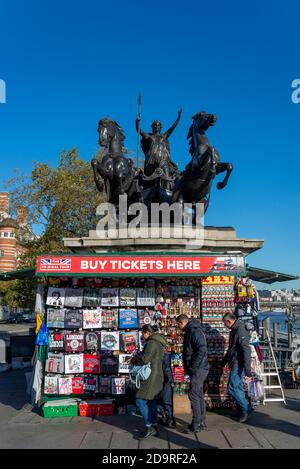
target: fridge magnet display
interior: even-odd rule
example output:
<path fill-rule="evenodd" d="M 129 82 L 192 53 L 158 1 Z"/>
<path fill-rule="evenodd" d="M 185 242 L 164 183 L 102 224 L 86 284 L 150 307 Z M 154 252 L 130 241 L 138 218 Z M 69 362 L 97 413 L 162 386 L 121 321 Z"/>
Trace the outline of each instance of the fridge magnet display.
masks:
<path fill-rule="evenodd" d="M 98 354 L 84 354 L 84 373 L 89 374 L 100 374 L 100 359 Z"/>
<path fill-rule="evenodd" d="M 100 341 L 100 333 L 91 331 L 85 333 L 85 349 L 88 351 L 96 351 L 99 349 Z"/>
<path fill-rule="evenodd" d="M 82 310 L 66 310 L 65 315 L 65 328 L 68 329 L 81 329 L 83 325 L 83 319 Z"/>
<path fill-rule="evenodd" d="M 101 350 L 115 351 L 119 350 L 120 346 L 119 336 L 119 332 L 111 331 L 112 332 L 103 331 L 101 334 Z"/>
<path fill-rule="evenodd" d="M 65 351 L 68 352 L 83 352 L 84 350 L 84 335 L 82 332 L 70 333 L 66 332 L 65 339 Z"/>
<path fill-rule="evenodd" d="M 77 289 L 67 288 L 66 290 L 65 303 L 65 307 L 76 308 L 81 308 L 83 303 L 83 289 Z"/>
<path fill-rule="evenodd" d="M 44 390 L 45 394 L 57 394 L 59 393 L 58 384 L 58 377 L 46 376 L 45 377 L 44 386 Z"/>
<path fill-rule="evenodd" d="M 127 288 L 121 288 L 120 291 L 120 306 L 135 306 L 136 302 L 136 291 L 135 289 Z"/>
<path fill-rule="evenodd" d="M 125 377 L 113 377 L 112 380 L 112 394 L 115 395 L 124 395 L 126 392 L 126 381 Z"/>
<path fill-rule="evenodd" d="M 83 373 L 83 354 L 72 354 L 70 355 L 65 355 L 65 373 L 68 374 L 74 374 Z"/>
<path fill-rule="evenodd" d="M 155 289 L 153 288 L 138 288 L 137 291 L 137 306 L 147 306 L 151 307 L 155 306 Z"/>
<path fill-rule="evenodd" d="M 138 330 L 134 331 L 126 332 L 121 332 L 121 349 L 126 352 L 128 353 L 132 353 L 139 348 Z"/>
<path fill-rule="evenodd" d="M 48 306 L 63 307 L 65 302 L 65 295 L 66 289 L 57 288 L 51 287 L 48 288 L 48 293 L 46 303 Z"/>
<path fill-rule="evenodd" d="M 137 310 L 135 309 L 120 309 L 119 312 L 119 325 L 120 329 L 136 329 L 139 327 L 138 322 Z"/>
<path fill-rule="evenodd" d="M 101 293 L 101 305 L 105 307 L 118 307 L 119 305 L 119 289 L 117 288 L 102 288 Z"/>
<path fill-rule="evenodd" d="M 48 309 L 47 312 L 47 327 L 49 328 L 62 329 L 65 327 L 65 309 Z"/>
<path fill-rule="evenodd" d="M 92 310 L 88 310 L 84 309 L 83 312 L 83 329 L 100 329 L 102 326 L 102 312 L 101 308 L 97 308 L 99 309 Z"/>
<path fill-rule="evenodd" d="M 121 373 L 129 373 L 130 359 L 131 361 L 132 355 L 130 354 L 121 354 L 118 356 L 119 360 L 119 368 L 118 372 Z"/>
<path fill-rule="evenodd" d="M 45 371 L 49 373 L 64 373 L 64 354 L 62 353 L 57 353 L 57 354 L 49 352 L 47 360 L 46 359 Z"/>
<path fill-rule="evenodd" d="M 102 310 L 102 328 L 105 329 L 117 329 L 118 327 L 118 310 L 114 309 L 112 310 Z"/>
<path fill-rule="evenodd" d="M 60 377 L 58 380 L 59 394 L 62 395 L 71 395 L 72 393 L 72 377 Z"/>
<path fill-rule="evenodd" d="M 101 290 L 97 289 L 84 289 L 83 303 L 83 307 L 87 308 L 90 307 L 100 307 L 101 305 Z"/>
<path fill-rule="evenodd" d="M 51 331 L 49 334 L 49 350 L 51 351 L 55 350 L 57 351 L 64 350 L 64 332 L 60 332 Z"/>

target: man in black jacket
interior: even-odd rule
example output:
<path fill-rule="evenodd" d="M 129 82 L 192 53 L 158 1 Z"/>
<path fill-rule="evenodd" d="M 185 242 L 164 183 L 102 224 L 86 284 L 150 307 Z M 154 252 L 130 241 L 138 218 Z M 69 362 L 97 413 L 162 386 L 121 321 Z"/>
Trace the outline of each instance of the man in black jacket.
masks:
<path fill-rule="evenodd" d="M 253 410 L 245 395 L 243 384 L 243 380 L 244 376 L 251 377 L 251 351 L 249 343 L 249 334 L 242 320 L 237 319 L 235 315 L 231 313 L 226 313 L 223 318 L 224 323 L 227 328 L 230 329 L 229 344 L 228 350 L 223 360 L 223 368 L 227 363 L 230 369 L 230 374 L 228 384 L 228 389 L 229 393 L 235 402 L 240 413 L 240 422 L 245 423 Z"/>
<path fill-rule="evenodd" d="M 193 416 L 191 425 L 188 426 L 188 430 L 185 432 L 198 432 L 206 428 L 205 419 L 205 406 L 203 385 L 208 375 L 209 368 L 206 338 L 202 329 L 201 323 L 198 320 L 189 318 L 185 315 L 180 315 L 177 319 L 178 326 L 184 333 L 183 356 L 184 370 L 190 377 L 190 387 L 188 395 L 191 403 L 192 412 Z"/>

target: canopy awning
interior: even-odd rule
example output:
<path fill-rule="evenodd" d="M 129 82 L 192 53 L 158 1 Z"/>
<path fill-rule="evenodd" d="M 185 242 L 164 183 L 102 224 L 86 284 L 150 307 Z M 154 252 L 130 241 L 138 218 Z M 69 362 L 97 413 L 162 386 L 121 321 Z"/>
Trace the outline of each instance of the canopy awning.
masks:
<path fill-rule="evenodd" d="M 299 279 L 299 276 L 272 271 L 249 266 L 247 266 L 247 273 L 250 278 L 255 281 L 257 281 L 263 283 L 271 284 L 277 282 L 283 282 L 297 280 Z"/>
<path fill-rule="evenodd" d="M 34 277 L 35 275 L 35 268 L 28 268 L 30 269 L 26 269 L 8 272 L 0 272 L 0 281 L 6 281 L 17 280 L 17 279 L 21 280 L 30 279 Z"/>

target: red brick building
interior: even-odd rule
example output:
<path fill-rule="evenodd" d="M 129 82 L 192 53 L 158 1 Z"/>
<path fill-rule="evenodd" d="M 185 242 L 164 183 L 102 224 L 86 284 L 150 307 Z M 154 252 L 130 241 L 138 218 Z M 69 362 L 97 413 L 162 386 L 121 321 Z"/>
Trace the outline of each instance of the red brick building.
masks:
<path fill-rule="evenodd" d="M 10 215 L 9 206 L 9 192 L 0 192 L 0 272 L 9 272 L 17 269 L 20 256 L 22 253 L 26 252 L 26 242 L 27 242 L 35 238 L 31 227 L 28 223 L 27 216 L 27 209 L 23 206 L 19 206 L 17 210 L 17 220 L 13 219 Z"/>

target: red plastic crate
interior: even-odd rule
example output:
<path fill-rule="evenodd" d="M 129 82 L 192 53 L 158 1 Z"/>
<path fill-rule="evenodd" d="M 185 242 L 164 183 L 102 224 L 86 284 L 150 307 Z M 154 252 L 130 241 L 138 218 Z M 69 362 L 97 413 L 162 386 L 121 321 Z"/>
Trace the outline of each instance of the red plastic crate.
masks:
<path fill-rule="evenodd" d="M 114 403 L 103 403 L 83 402 L 79 404 L 79 415 L 82 416 L 86 416 L 90 417 L 95 416 L 110 416 L 114 414 Z"/>

